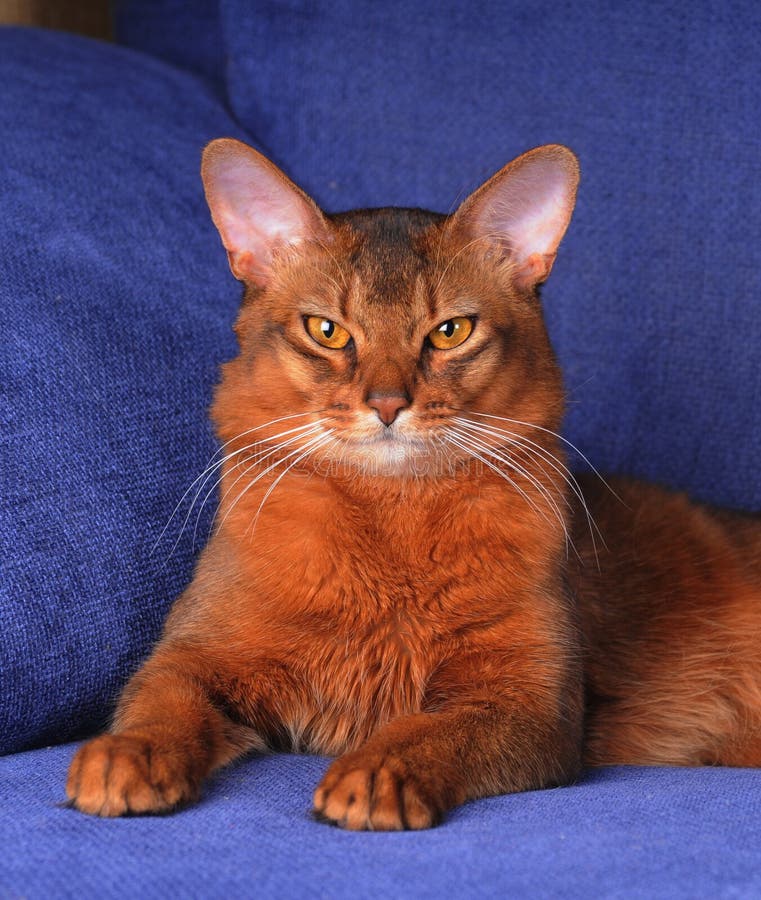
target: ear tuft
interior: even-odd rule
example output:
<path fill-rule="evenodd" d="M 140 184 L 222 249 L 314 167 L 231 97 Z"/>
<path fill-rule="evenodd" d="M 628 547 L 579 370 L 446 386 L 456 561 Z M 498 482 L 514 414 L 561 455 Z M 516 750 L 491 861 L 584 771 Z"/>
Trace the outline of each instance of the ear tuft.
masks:
<path fill-rule="evenodd" d="M 308 240 L 327 240 L 329 226 L 316 204 L 263 155 L 242 142 L 232 139 L 218 139 L 211 142 L 203 152 L 201 174 L 210 211 L 228 254 L 231 269 L 236 278 L 262 286 L 269 280 L 275 248 L 285 245 L 297 245 Z"/>
<path fill-rule="evenodd" d="M 513 263 L 516 282 L 522 287 L 532 289 L 547 278 L 554 262 L 558 246 L 568 226 L 574 206 L 579 180 L 579 166 L 576 156 L 567 148 L 560 145 L 547 145 L 525 153 L 507 165 L 465 200 L 453 217 L 453 227 L 464 231 L 469 239 L 482 239 L 504 248 Z"/>

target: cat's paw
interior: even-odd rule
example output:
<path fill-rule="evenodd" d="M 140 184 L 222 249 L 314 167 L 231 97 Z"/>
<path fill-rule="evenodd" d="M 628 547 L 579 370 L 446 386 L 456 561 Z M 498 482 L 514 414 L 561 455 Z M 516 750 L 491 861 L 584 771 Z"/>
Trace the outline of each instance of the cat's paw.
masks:
<path fill-rule="evenodd" d="M 399 755 L 392 753 L 364 754 L 361 750 L 341 757 L 333 763 L 316 789 L 313 800 L 314 813 L 318 819 L 352 830 L 370 830 L 385 831 L 429 828 L 439 823 L 445 810 L 436 797 L 438 793 L 431 778 L 418 773 Z"/>
<path fill-rule="evenodd" d="M 70 804 L 82 812 L 106 817 L 165 812 L 197 798 L 199 786 L 188 774 L 187 767 L 180 753 L 160 750 L 144 737 L 105 734 L 83 745 L 76 753 L 69 768 L 66 790 Z"/>

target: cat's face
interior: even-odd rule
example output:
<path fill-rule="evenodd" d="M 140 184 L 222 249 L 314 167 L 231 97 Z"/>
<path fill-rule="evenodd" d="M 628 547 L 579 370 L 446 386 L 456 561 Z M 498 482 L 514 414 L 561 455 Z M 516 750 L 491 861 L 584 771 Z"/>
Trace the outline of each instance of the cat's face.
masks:
<path fill-rule="evenodd" d="M 487 432 L 476 433 L 474 425 L 498 426 L 491 416 L 509 417 L 517 434 L 531 427 L 556 428 L 562 409 L 560 378 L 546 335 L 534 287 L 548 275 L 572 208 L 578 173 L 571 152 L 553 146 L 524 156 L 494 177 L 449 218 L 417 210 L 385 209 L 326 216 L 259 154 L 234 141 L 217 141 L 207 149 L 203 174 L 210 206 L 228 252 L 233 271 L 246 285 L 246 298 L 236 327 L 242 354 L 225 368 L 214 414 L 224 440 L 261 428 L 260 437 L 284 441 L 284 450 L 329 464 L 373 474 L 443 474 L 491 442 Z"/>

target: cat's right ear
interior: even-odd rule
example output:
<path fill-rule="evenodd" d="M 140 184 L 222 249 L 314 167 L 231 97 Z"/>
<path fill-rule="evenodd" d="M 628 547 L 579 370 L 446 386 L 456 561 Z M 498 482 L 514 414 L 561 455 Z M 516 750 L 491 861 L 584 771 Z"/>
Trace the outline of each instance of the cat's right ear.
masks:
<path fill-rule="evenodd" d="M 468 241 L 481 241 L 490 245 L 511 261 L 514 281 L 521 287 L 532 289 L 547 278 L 552 268 L 559 244 L 568 226 L 574 206 L 579 180 L 579 166 L 577 158 L 568 148 L 561 145 L 547 145 L 525 153 L 507 165 L 467 198 L 451 218 L 449 227 Z"/>
<path fill-rule="evenodd" d="M 281 247 L 294 246 L 309 240 L 324 242 L 329 239 L 329 226 L 317 205 L 273 164 L 256 150 L 235 139 L 218 139 L 211 142 L 203 152 L 201 171 L 206 197 L 212 217 L 227 251 L 231 269 L 237 279 L 264 287 L 269 279 L 276 250 Z"/>

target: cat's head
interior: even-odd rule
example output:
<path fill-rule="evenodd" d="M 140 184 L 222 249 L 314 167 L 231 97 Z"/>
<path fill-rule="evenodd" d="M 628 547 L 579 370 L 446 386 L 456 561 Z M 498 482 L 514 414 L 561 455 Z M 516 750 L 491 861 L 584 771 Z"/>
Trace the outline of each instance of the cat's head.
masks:
<path fill-rule="evenodd" d="M 207 146 L 201 167 L 207 199 L 235 276 L 245 284 L 244 302 L 236 328 L 242 352 L 224 368 L 213 411 L 221 438 L 234 442 L 241 436 L 281 441 L 294 460 L 299 453 L 377 473 L 421 475 L 441 461 L 483 456 L 494 440 L 485 429 L 494 428 L 533 440 L 545 429 L 558 429 L 563 403 L 560 376 L 546 335 L 536 289 L 547 277 L 572 213 L 578 181 L 576 156 L 560 145 L 544 146 L 523 155 L 498 172 L 448 217 L 419 210 L 389 208 L 327 215 L 264 156 L 236 140 L 220 139 Z"/>

